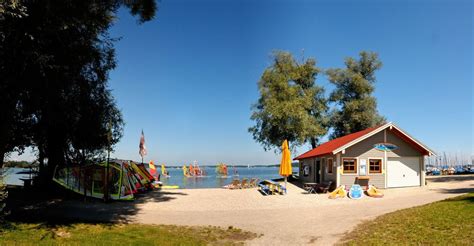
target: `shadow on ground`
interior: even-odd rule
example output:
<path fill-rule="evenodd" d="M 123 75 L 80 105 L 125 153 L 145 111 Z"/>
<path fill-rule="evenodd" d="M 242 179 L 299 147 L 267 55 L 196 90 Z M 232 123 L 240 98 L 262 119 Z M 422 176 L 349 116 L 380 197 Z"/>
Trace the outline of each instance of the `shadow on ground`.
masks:
<path fill-rule="evenodd" d="M 21 222 L 36 223 L 48 225 L 66 225 L 76 223 L 113 223 L 115 222 L 128 223 L 134 222 L 134 216 L 139 213 L 141 204 L 149 202 L 163 203 L 188 194 L 178 191 L 156 190 L 137 195 L 135 200 L 131 201 L 113 201 L 106 203 L 99 199 L 87 198 L 76 194 L 66 193 L 57 189 L 57 193 L 40 191 L 32 189 L 28 190 L 17 188 L 8 190 L 10 194 L 7 203 L 11 212 L 7 219 L 12 222 Z"/>
<path fill-rule="evenodd" d="M 464 188 L 446 189 L 440 188 L 434 190 L 441 192 L 441 193 L 452 194 L 459 194 L 470 193 L 474 193 L 474 187 L 466 187 Z"/>
<path fill-rule="evenodd" d="M 474 175 L 458 175 L 452 176 L 446 175 L 448 176 L 427 176 L 426 178 L 428 182 L 436 182 L 436 183 L 440 182 L 459 181 L 465 181 L 474 180 Z"/>

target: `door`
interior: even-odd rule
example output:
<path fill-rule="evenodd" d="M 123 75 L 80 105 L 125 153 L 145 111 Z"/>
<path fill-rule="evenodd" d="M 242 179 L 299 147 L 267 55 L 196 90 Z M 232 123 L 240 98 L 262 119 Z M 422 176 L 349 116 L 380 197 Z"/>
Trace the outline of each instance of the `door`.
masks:
<path fill-rule="evenodd" d="M 320 183 L 321 181 L 321 162 L 320 160 L 316 160 L 315 163 L 315 183 Z"/>
<path fill-rule="evenodd" d="M 387 169 L 386 173 L 387 175 L 387 187 L 395 187 L 420 186 L 420 157 L 398 157 L 396 158 L 388 158 Z"/>

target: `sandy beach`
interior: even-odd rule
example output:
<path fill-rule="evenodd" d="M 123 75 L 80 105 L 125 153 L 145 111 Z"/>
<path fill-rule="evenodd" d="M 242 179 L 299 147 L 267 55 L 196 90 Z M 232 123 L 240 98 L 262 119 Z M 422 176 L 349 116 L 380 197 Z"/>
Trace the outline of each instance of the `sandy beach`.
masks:
<path fill-rule="evenodd" d="M 121 221 L 150 224 L 205 225 L 221 226 L 226 228 L 232 226 L 264 235 L 247 243 L 251 245 L 329 245 L 337 243 L 345 233 L 351 230 L 358 224 L 366 220 L 373 219 L 380 215 L 401 209 L 425 204 L 474 191 L 474 175 L 444 178 L 440 177 L 428 179 L 428 185 L 424 187 L 390 189 L 384 190 L 385 197 L 380 199 L 365 197 L 360 200 L 352 200 L 347 198 L 335 200 L 328 199 L 326 194 L 308 194 L 293 184 L 288 184 L 288 194 L 283 196 L 263 196 L 255 189 L 232 190 L 218 189 L 181 189 L 154 191 L 145 195 L 133 202 L 104 204 L 100 202 L 93 202 L 79 203 L 75 201 L 61 202 L 47 212 L 52 216 L 66 216 L 89 220 Z"/>

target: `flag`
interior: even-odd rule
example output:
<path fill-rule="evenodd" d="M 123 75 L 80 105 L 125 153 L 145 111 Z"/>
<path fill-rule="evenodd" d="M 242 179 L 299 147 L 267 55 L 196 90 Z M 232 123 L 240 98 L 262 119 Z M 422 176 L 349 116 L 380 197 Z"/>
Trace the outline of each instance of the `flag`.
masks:
<path fill-rule="evenodd" d="M 145 144 L 145 139 L 143 130 L 142 129 L 141 135 L 139 147 L 139 153 L 142 158 L 147 154 L 147 152 Z"/>

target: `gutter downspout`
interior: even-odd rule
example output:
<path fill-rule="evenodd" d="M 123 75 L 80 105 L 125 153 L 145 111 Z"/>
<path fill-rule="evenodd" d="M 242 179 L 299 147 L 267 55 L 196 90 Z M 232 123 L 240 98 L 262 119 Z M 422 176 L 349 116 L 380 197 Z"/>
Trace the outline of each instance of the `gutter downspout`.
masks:
<path fill-rule="evenodd" d="M 336 187 L 339 187 L 341 184 L 341 156 L 340 152 L 336 154 L 336 175 L 337 173 L 336 178 Z"/>

